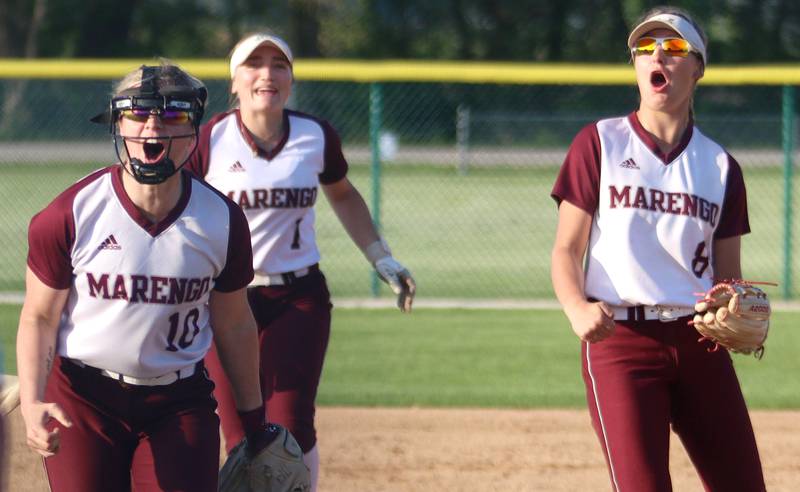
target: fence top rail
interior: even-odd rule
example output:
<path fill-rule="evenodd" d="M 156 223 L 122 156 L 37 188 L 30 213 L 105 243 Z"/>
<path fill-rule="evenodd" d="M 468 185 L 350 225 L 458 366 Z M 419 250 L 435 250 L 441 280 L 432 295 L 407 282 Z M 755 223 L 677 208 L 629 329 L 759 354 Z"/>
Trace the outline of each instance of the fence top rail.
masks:
<path fill-rule="evenodd" d="M 468 62 L 446 61 L 303 59 L 295 62 L 295 76 L 300 80 L 366 82 L 433 82 L 456 83 L 610 85 L 626 85 L 635 83 L 635 75 L 631 66 L 618 64 L 528 63 L 506 62 Z M 0 59 L 0 79 L 110 79 L 119 78 L 141 64 L 156 63 L 151 59 Z M 767 65 L 710 66 L 700 84 L 715 85 L 800 85 L 800 63 L 793 64 Z M 227 61 L 220 59 L 186 59 L 176 61 L 196 76 L 207 79 L 228 79 Z"/>

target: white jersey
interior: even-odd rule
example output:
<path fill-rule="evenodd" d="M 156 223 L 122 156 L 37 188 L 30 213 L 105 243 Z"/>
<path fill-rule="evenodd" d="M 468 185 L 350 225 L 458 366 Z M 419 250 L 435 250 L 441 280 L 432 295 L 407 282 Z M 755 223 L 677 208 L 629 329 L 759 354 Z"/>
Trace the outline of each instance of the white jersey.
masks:
<path fill-rule="evenodd" d="M 285 137 L 272 152 L 266 153 L 258 147 L 242 123 L 239 111 L 235 110 L 216 116 L 202 127 L 197 148 L 187 165 L 189 169 L 237 203 L 245 213 L 251 230 L 254 267 L 259 274 L 274 274 L 297 270 L 317 263 L 320 257 L 315 238 L 315 216 L 313 208 L 318 196 L 319 183 L 334 183 L 346 176 L 347 166 L 336 131 L 325 122 L 304 114 L 288 110 L 284 112 Z"/>
<path fill-rule="evenodd" d="M 139 378 L 159 377 L 200 361 L 209 349 L 212 337 L 207 304 L 210 290 L 229 292 L 245 287 L 253 278 L 247 224 L 240 210 L 222 195 L 187 172 L 182 172 L 182 195 L 173 211 L 161 222 L 154 224 L 141 214 L 123 189 L 120 166 L 112 166 L 98 171 L 77 182 L 32 219 L 30 224 L 28 266 L 44 284 L 55 289 L 69 289 L 69 294 L 59 327 L 57 353 L 88 365 Z"/>
<path fill-rule="evenodd" d="M 744 185 L 740 168 L 724 149 L 704 135 L 691 122 L 681 142 L 669 155 L 663 155 L 633 113 L 627 117 L 602 120 L 584 129 L 576 138 L 565 161 L 552 194 L 559 201 L 566 200 L 593 215 L 585 268 L 585 295 L 618 306 L 646 305 L 693 306 L 697 298 L 695 293 L 707 291 L 713 284 L 713 239 L 736 236 L 749 232 Z"/>

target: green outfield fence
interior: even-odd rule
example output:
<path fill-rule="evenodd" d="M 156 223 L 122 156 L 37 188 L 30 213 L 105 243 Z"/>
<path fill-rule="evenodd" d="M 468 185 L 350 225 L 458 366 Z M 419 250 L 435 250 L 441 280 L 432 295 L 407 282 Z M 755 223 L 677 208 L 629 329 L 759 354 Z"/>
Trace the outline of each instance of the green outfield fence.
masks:
<path fill-rule="evenodd" d="M 549 258 L 556 222 L 556 208 L 548 194 L 571 139 L 581 127 L 599 118 L 628 114 L 639 104 L 633 71 L 630 66 L 381 61 L 299 60 L 295 66 L 296 81 L 290 107 L 328 119 L 340 132 L 351 169 L 350 177 L 368 201 L 378 224 L 399 259 L 411 269 L 419 284 L 419 295 L 426 298 L 509 299 L 552 299 L 549 273 Z M 94 169 L 115 161 L 106 128 L 90 124 L 87 119 L 106 107 L 111 83 L 146 60 L 0 60 L 0 290 L 15 292 L 23 290 L 27 224 L 31 216 L 69 184 Z M 800 64 L 787 66 L 710 67 L 697 92 L 695 106 L 697 124 L 704 132 L 727 147 L 743 167 L 747 185 L 752 233 L 743 239 L 743 265 L 746 278 L 780 283 L 774 294 L 796 300 L 800 291 L 797 280 L 800 215 L 792 212 L 799 199 L 794 171 L 799 159 L 796 86 L 800 85 Z M 323 256 L 322 265 L 335 297 L 388 296 L 323 200 L 318 205 L 317 228 Z M 209 114 L 226 109 L 228 91 L 226 62 L 219 60 L 177 60 L 184 67 L 207 82 L 210 91 Z"/>

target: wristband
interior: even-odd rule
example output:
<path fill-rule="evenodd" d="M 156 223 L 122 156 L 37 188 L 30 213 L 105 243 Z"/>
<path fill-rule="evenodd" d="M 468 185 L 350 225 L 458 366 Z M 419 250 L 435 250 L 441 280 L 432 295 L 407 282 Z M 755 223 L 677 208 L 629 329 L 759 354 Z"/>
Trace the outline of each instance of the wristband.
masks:
<path fill-rule="evenodd" d="M 374 265 L 377 261 L 387 256 L 391 256 L 391 252 L 386 242 L 382 237 L 380 240 L 374 242 L 365 248 L 364 254 L 370 263 Z"/>
<path fill-rule="evenodd" d="M 264 404 L 252 410 L 246 411 L 239 411 L 237 412 L 241 421 L 245 435 L 250 435 L 258 432 L 262 430 L 266 424 L 265 411 Z"/>

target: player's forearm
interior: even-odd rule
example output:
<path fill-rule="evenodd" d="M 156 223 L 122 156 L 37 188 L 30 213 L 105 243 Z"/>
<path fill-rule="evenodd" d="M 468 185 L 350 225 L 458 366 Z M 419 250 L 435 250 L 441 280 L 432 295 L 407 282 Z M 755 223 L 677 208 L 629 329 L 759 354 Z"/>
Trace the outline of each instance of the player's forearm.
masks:
<path fill-rule="evenodd" d="M 247 300 L 246 287 L 232 292 L 212 291 L 208 303 L 211 326 L 220 362 L 230 382 L 237 410 L 244 411 L 255 409 L 263 404 L 259 381 L 259 364 L 257 327 Z"/>
<path fill-rule="evenodd" d="M 735 236 L 730 238 L 718 239 L 713 242 L 713 273 L 715 281 L 726 279 L 738 279 L 742 278 L 741 263 L 741 236 Z"/>
<path fill-rule="evenodd" d="M 258 374 L 259 370 L 258 338 L 255 323 L 244 322 L 233 326 L 215 330 L 215 343 L 221 364 L 230 382 L 236 404 L 237 409 L 241 411 L 253 410 L 263 404 Z"/>
<path fill-rule="evenodd" d="M 570 248 L 556 246 L 553 250 L 551 258 L 551 277 L 554 290 L 557 298 L 564 309 L 565 313 L 569 316 L 572 310 L 586 303 L 587 301 L 584 291 L 584 272 L 581 263 L 582 257 Z"/>
<path fill-rule="evenodd" d="M 69 289 L 54 289 L 43 283 L 29 266 L 26 270 L 26 297 L 21 311 L 17 336 L 17 360 L 20 389 L 20 399 L 23 410 L 28 403 L 43 400 L 47 380 L 56 356 L 56 341 L 62 313 L 69 294 Z"/>
<path fill-rule="evenodd" d="M 332 208 L 349 236 L 362 252 L 371 244 L 379 240 L 379 237 L 371 218 L 370 212 L 363 198 L 358 191 L 353 186 L 345 193 L 337 195 L 329 194 L 327 195 Z"/>
<path fill-rule="evenodd" d="M 47 379 L 53 364 L 55 356 L 56 337 L 58 326 L 57 321 L 41 317 L 35 313 L 31 313 L 29 308 L 23 306 L 17 336 L 17 365 L 20 388 L 20 401 L 23 406 L 35 401 L 43 401 Z"/>

